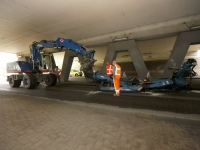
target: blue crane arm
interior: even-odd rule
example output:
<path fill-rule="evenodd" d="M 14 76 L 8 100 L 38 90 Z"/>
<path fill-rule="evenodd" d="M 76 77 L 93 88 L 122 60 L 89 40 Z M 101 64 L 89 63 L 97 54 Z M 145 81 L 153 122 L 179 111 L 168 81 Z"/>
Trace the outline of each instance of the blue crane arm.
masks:
<path fill-rule="evenodd" d="M 190 75 L 195 76 L 198 74 L 192 69 L 197 65 L 197 61 L 194 59 L 188 59 L 187 62 L 185 62 L 179 70 L 176 75 L 176 77 L 181 77 L 179 76 L 185 77 Z"/>
<path fill-rule="evenodd" d="M 79 54 L 85 55 L 86 54 L 86 50 L 83 46 L 82 44 L 78 43 L 77 43 L 71 39 L 68 39 L 58 38 L 56 41 L 58 45 L 58 47 L 67 47 L 67 48 L 72 50 L 76 52 L 77 53 L 81 53 Z"/>
<path fill-rule="evenodd" d="M 71 39 L 67 39 L 61 38 L 59 37 L 56 41 L 58 45 L 58 47 L 67 47 L 67 48 L 72 50 L 76 52 L 77 54 L 81 54 L 82 56 L 89 55 L 90 55 L 90 58 L 93 59 L 94 59 L 94 55 L 95 51 L 94 50 L 90 50 L 86 51 L 86 48 L 81 44 L 76 42 Z"/>
<path fill-rule="evenodd" d="M 37 60 L 40 56 L 40 52 L 45 48 L 52 48 L 57 47 L 57 43 L 54 42 L 56 41 L 49 41 L 43 40 L 39 42 L 33 42 L 33 43 L 30 47 L 31 54 L 32 58 L 33 61 L 37 61 Z"/>
<path fill-rule="evenodd" d="M 45 48 L 50 48 L 61 47 L 61 48 L 65 47 L 81 55 L 83 59 L 81 63 L 81 68 L 82 71 L 86 71 L 90 69 L 94 64 L 95 61 L 94 56 L 95 51 L 94 50 L 90 50 L 86 51 L 86 48 L 81 44 L 76 42 L 71 39 L 66 39 L 58 37 L 56 41 L 52 40 L 48 41 L 47 40 L 43 40 L 39 42 L 35 42 L 30 46 L 31 54 L 33 62 L 33 63 L 38 60 L 40 56 L 40 52 Z"/>

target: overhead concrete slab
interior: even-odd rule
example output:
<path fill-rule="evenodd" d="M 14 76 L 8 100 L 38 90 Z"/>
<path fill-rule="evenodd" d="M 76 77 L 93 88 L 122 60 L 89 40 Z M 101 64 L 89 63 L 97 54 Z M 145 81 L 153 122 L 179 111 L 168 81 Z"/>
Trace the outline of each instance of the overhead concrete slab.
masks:
<path fill-rule="evenodd" d="M 138 1 L 136 6 L 134 0 L 88 0 L 53 0 L 49 1 L 45 0 L 36 1 L 26 0 L 0 0 L 0 7 L 1 20 L 0 29 L 1 33 L 0 38 L 0 51 L 4 52 L 17 53 L 19 54 L 27 52 L 29 56 L 28 46 L 34 41 L 40 41 L 44 39 L 49 40 L 56 40 L 57 37 L 70 38 L 88 47 L 91 46 L 95 46 L 104 45 L 116 38 L 128 37 L 130 39 L 150 39 L 172 35 L 176 35 L 183 31 L 188 31 L 191 26 L 199 25 L 200 21 L 200 0 L 175 0 L 150 0 L 152 1 L 142 0 Z"/>

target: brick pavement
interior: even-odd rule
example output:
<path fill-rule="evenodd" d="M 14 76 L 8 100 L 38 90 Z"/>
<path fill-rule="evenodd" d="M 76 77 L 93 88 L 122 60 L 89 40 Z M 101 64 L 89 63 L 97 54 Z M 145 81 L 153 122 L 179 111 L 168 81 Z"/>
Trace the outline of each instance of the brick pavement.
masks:
<path fill-rule="evenodd" d="M 157 121 L 150 119 L 139 118 L 134 116 L 133 114 L 111 111 L 103 109 L 92 108 L 86 105 L 82 106 L 71 103 L 49 99 L 29 96 L 0 91 L 0 150 L 195 150 L 200 149 L 200 127 L 193 127 Z"/>

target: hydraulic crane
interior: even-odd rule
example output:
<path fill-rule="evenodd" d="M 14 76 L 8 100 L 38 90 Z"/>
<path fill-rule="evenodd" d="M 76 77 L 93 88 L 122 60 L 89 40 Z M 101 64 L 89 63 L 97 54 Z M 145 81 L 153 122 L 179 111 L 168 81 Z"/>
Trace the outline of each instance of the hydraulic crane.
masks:
<path fill-rule="evenodd" d="M 48 41 L 47 40 L 43 40 L 39 42 L 33 42 L 30 46 L 30 62 L 24 61 L 17 61 L 10 63 L 7 64 L 7 72 L 10 73 L 16 73 L 7 77 L 8 82 L 11 87 L 19 87 L 21 84 L 21 80 L 24 86 L 24 87 L 28 89 L 32 89 L 36 88 L 37 84 L 44 81 L 45 82 L 47 86 L 52 86 L 56 84 L 57 80 L 57 79 L 55 75 L 51 73 L 53 69 L 52 64 L 52 54 L 45 54 L 43 51 L 44 48 L 52 48 L 61 49 L 66 48 L 73 51 L 82 58 L 80 62 L 81 66 L 80 70 L 86 72 L 84 73 L 90 72 L 96 60 L 94 59 L 94 55 L 95 51 L 93 50 L 89 50 L 87 51 L 85 47 L 79 43 L 77 43 L 71 39 L 66 39 L 58 37 L 56 41 L 52 40 Z"/>

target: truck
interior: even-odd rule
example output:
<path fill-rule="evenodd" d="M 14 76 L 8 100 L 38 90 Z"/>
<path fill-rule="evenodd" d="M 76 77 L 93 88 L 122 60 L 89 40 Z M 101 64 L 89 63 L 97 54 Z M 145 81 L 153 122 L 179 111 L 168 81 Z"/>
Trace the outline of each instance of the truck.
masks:
<path fill-rule="evenodd" d="M 12 62 L 7 64 L 7 73 L 11 73 L 10 74 L 7 78 L 8 84 L 9 82 L 10 87 L 18 87 L 23 83 L 24 88 L 29 89 L 34 89 L 40 82 L 44 82 L 48 86 L 53 86 L 57 83 L 57 79 L 55 74 L 53 74 L 53 70 L 55 67 L 52 62 L 54 61 L 52 54 L 45 53 L 45 48 L 52 48 L 57 49 L 61 51 L 64 47 L 75 52 L 79 57 L 81 61 L 80 62 L 81 66 L 80 70 L 84 72 L 85 73 L 91 73 L 92 67 L 94 64 L 96 60 L 94 58 L 95 51 L 93 50 L 88 50 L 81 44 L 76 42 L 71 39 L 65 39 L 60 37 L 56 39 L 58 40 L 43 40 L 39 42 L 34 42 L 29 46 L 30 50 L 30 57 L 29 61 L 18 61 Z"/>

